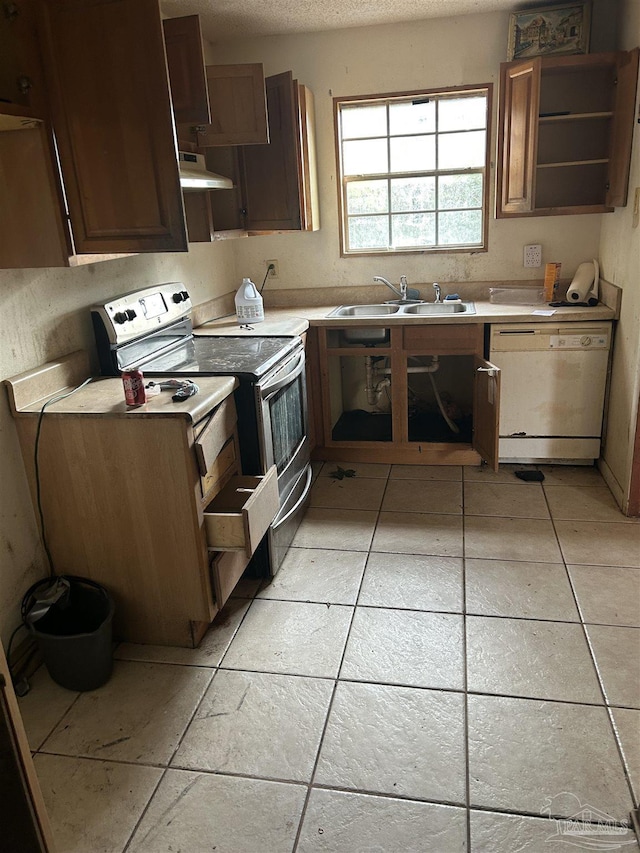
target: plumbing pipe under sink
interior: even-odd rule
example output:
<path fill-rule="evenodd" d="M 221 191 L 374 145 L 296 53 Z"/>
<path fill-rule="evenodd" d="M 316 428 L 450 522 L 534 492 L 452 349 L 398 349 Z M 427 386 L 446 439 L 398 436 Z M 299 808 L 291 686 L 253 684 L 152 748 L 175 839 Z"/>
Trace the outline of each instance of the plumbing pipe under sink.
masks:
<path fill-rule="evenodd" d="M 371 405 L 377 405 L 382 390 L 390 385 L 390 379 L 385 379 L 375 384 L 374 373 L 391 374 L 391 367 L 378 368 L 373 365 L 373 356 L 366 356 L 365 358 L 367 402 Z M 458 426 L 446 413 L 433 374 L 439 370 L 439 356 L 433 355 L 430 365 L 421 365 L 407 368 L 407 374 L 428 373 L 440 413 L 452 432 L 459 434 L 460 430 Z"/>

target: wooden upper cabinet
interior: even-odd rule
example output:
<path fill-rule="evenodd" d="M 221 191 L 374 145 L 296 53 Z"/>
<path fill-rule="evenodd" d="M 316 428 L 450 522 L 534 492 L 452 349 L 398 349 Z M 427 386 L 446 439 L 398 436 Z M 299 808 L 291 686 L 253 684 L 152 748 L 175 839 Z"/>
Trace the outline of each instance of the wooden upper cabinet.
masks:
<path fill-rule="evenodd" d="M 639 49 L 627 52 L 537 58 L 528 62 L 504 63 L 501 67 L 501 84 L 496 217 L 610 212 L 615 207 L 626 204 L 632 139 Z"/>
<path fill-rule="evenodd" d="M 498 194 L 503 212 L 523 212 L 532 210 L 535 181 L 535 157 L 537 138 L 537 124 L 540 80 L 540 61 L 535 59 L 530 62 L 520 63 L 503 68 L 500 105 L 503 131 L 499 137 L 499 159 L 500 165 Z"/>
<path fill-rule="evenodd" d="M 157 0 L 45 0 L 44 9 L 46 70 L 51 82 L 51 109 L 76 253 L 106 253 L 187 251 L 187 244 L 162 28 Z"/>
<path fill-rule="evenodd" d="M 177 125 L 186 123 L 205 124 L 210 123 L 210 112 L 200 19 L 198 15 L 163 20 L 163 27 L 172 100 L 175 121 Z"/>
<path fill-rule="evenodd" d="M 314 230 L 319 227 L 315 168 L 315 150 L 313 138 L 313 105 L 311 92 L 294 81 L 290 71 L 266 79 L 267 105 L 270 140 L 268 145 L 246 147 L 239 150 L 239 157 L 245 213 L 245 227 L 248 232 L 264 232 L 306 230 Z"/>

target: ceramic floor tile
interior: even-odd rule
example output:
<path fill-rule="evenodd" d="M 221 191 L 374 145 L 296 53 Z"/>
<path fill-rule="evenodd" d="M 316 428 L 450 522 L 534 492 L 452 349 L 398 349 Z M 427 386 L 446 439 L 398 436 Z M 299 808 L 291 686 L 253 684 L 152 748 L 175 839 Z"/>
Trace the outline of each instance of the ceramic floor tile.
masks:
<path fill-rule="evenodd" d="M 640 570 L 631 568 L 592 566 L 568 566 L 583 618 L 585 622 L 634 627 L 640 627 Z"/>
<path fill-rule="evenodd" d="M 466 482 L 464 488 L 464 506 L 466 515 L 549 519 L 549 513 L 542 487 L 537 483 L 527 483 L 528 488 L 524 489 L 517 485 L 500 483 Z"/>
<path fill-rule="evenodd" d="M 319 477 L 311 491 L 310 506 L 316 508 L 339 508 L 351 510 L 379 510 L 387 482 L 383 479 L 352 477 L 339 480 L 328 477 Z"/>
<path fill-rule="evenodd" d="M 604 685 L 605 693 L 610 704 L 640 708 L 640 629 L 594 625 L 587 625 L 587 632 L 593 649 L 597 667 L 599 671 Z"/>
<path fill-rule="evenodd" d="M 333 688 L 333 681 L 292 676 L 228 671 L 219 671 L 215 676 L 172 762 L 172 766 L 188 769 L 233 773 L 272 778 L 287 781 L 310 781 L 313 768 Z"/>
<path fill-rule="evenodd" d="M 353 611 L 352 607 L 311 603 L 263 600 L 256 599 L 224 658 L 222 664 L 225 668 L 285 673 L 333 678 L 337 675 Z"/>
<path fill-rule="evenodd" d="M 358 607 L 354 617 L 339 678 L 422 687 L 463 690 L 463 616 L 438 613 Z"/>
<path fill-rule="evenodd" d="M 467 620 L 467 669 L 468 687 L 470 691 L 574 702 L 603 703 L 603 699 L 582 626 L 577 624 L 469 616 Z"/>
<path fill-rule="evenodd" d="M 458 516 L 429 513 L 419 513 L 409 512 L 405 513 L 381 512 L 371 547 L 371 551 L 425 555 L 462 557 L 463 550 L 462 518 Z"/>
<path fill-rule="evenodd" d="M 544 473 L 545 477 L 544 486 L 569 485 L 574 485 L 583 487 L 592 486 L 602 486 L 604 481 L 598 469 L 594 465 L 585 466 L 545 465 L 541 465 L 537 468 Z"/>
<path fill-rule="evenodd" d="M 465 556 L 469 558 L 533 561 L 555 563 L 562 563 L 562 558 L 551 521 L 534 519 L 465 516 Z"/>
<path fill-rule="evenodd" d="M 358 600 L 359 604 L 364 605 L 422 610 L 462 612 L 462 562 L 461 558 L 399 554 L 389 554 L 371 553 L 367 561 L 366 568 Z"/>
<path fill-rule="evenodd" d="M 217 666 L 229 645 L 251 602 L 245 599 L 235 598 L 229 600 L 223 609 L 217 615 L 197 649 L 191 649 L 176 647 L 123 643 L 118 646 L 115 655 L 116 659 L 152 662 L 180 664 L 209 667 Z"/>
<path fill-rule="evenodd" d="M 367 551 L 370 546 L 378 514 L 374 511 L 361 511 L 338 509 L 310 508 L 306 512 L 292 543 L 294 547 L 321 548 L 356 551 Z"/>
<path fill-rule="evenodd" d="M 37 774 L 52 827 L 57 853 L 121 853 L 162 775 L 162 769 L 103 761 L 39 754 L 34 759 Z"/>
<path fill-rule="evenodd" d="M 325 477 L 330 477 L 340 468 L 344 470 L 353 470 L 356 477 L 365 478 L 381 478 L 386 480 L 389 475 L 391 465 L 375 463 L 335 462 L 325 462 L 320 472 L 320 476 Z"/>
<path fill-rule="evenodd" d="M 545 492 L 552 518 L 561 520 L 633 523 L 637 524 L 640 520 L 624 516 L 607 486 L 603 484 L 589 488 L 577 485 L 559 486 L 545 486 Z"/>
<path fill-rule="evenodd" d="M 571 817 L 574 813 L 576 800 L 620 821 L 627 820 L 632 802 L 606 709 L 602 707 L 522 699 L 470 695 L 468 699 L 469 767 L 471 805 L 538 814 L 551 803 L 554 812 L 564 811 L 559 816 Z"/>
<path fill-rule="evenodd" d="M 306 788 L 300 785 L 174 770 L 168 770 L 134 837 L 128 853 L 162 853 L 218 851 L 218 853 L 288 853 L 292 850 L 306 794 Z"/>
<path fill-rule="evenodd" d="M 462 481 L 462 467 L 454 465 L 393 465 L 389 476 L 391 480 L 399 479 L 420 480 L 439 480 Z"/>
<path fill-rule="evenodd" d="M 462 511 L 462 484 L 458 482 L 431 480 L 389 479 L 382 506 L 383 511 L 394 512 L 442 513 L 460 515 Z"/>
<path fill-rule="evenodd" d="M 496 483 L 511 483 L 522 486 L 531 485 L 515 477 L 515 471 L 526 470 L 536 470 L 538 466 L 532 465 L 507 463 L 499 465 L 499 469 L 495 472 L 485 465 L 477 466 L 464 466 L 463 471 L 463 478 L 465 482 Z"/>
<path fill-rule="evenodd" d="M 111 679 L 100 689 L 82 694 L 42 747 L 45 752 L 134 762 L 163 764 L 169 761 L 212 676 L 212 670 L 202 668 L 121 661 L 117 661 Z"/>
<path fill-rule="evenodd" d="M 337 687 L 315 777 L 316 783 L 367 792 L 381 793 L 460 804 L 465 802 L 465 764 L 463 696 L 459 694 L 400 687 L 340 682 Z"/>
<path fill-rule="evenodd" d="M 496 560 L 466 559 L 465 565 L 466 603 L 467 612 L 480 615 L 566 621 L 580 621 L 565 567 L 561 564 Z"/>
<path fill-rule="evenodd" d="M 356 853 L 363 850 L 372 853 L 454 853 L 466 853 L 466 812 L 461 808 L 328 790 L 313 789 L 307 806 L 297 852 L 304 853 Z"/>
<path fill-rule="evenodd" d="M 30 690 L 25 696 L 18 699 L 19 710 L 22 717 L 29 744 L 31 750 L 36 751 L 56 726 L 80 694 L 62 687 L 52 680 L 45 667 L 41 666 L 29 679 Z"/>
<path fill-rule="evenodd" d="M 555 526 L 566 564 L 640 567 L 640 525 L 623 523 L 566 521 L 556 521 Z"/>
<path fill-rule="evenodd" d="M 582 822 L 581 814 L 584 807 L 591 813 L 593 809 L 568 795 L 569 803 L 573 802 L 576 823 L 572 824 L 543 817 L 532 817 L 471 810 L 470 815 L 471 837 L 471 850 L 475 853 L 565 853 L 572 850 L 633 850 L 635 839 L 632 831 L 623 827 L 607 827 L 606 832 L 599 831 L 597 826 Z"/>
<path fill-rule="evenodd" d="M 366 561 L 366 553 L 323 549 L 290 548 L 278 573 L 259 593 L 258 598 L 262 598 L 344 604 L 355 604 Z"/>
<path fill-rule="evenodd" d="M 640 710 L 621 708 L 614 708 L 612 712 L 615 724 L 618 731 L 622 749 L 627 766 L 634 793 L 635 804 L 640 807 Z"/>

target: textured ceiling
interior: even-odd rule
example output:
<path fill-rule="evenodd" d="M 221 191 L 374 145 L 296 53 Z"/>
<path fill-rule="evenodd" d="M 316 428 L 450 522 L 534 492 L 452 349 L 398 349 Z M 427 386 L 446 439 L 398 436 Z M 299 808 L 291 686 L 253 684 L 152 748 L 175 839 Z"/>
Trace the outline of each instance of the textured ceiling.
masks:
<path fill-rule="evenodd" d="M 161 0 L 162 11 L 169 17 L 199 13 L 205 38 L 213 43 L 251 36 L 320 31 L 460 15 L 518 8 L 528 5 L 517 0 Z"/>

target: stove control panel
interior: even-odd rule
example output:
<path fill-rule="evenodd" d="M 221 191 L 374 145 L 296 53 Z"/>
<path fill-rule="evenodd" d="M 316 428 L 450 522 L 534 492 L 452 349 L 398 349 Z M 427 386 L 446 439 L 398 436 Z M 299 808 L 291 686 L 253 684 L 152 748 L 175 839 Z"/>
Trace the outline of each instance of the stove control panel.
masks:
<path fill-rule="evenodd" d="M 94 316 L 94 323 L 99 318 L 112 345 L 120 345 L 158 330 L 190 315 L 192 305 L 189 293 L 181 282 L 169 282 L 121 295 L 102 304 L 92 306 L 91 311 Z"/>

